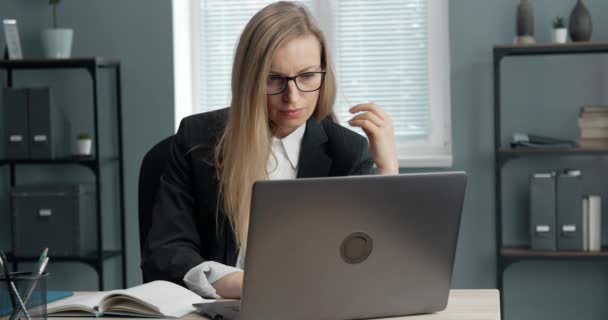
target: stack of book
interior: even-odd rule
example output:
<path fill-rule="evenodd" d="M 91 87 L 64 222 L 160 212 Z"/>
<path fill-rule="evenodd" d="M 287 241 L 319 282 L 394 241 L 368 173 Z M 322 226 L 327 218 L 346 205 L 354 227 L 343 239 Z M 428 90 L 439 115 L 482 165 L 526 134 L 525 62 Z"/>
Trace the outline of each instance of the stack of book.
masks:
<path fill-rule="evenodd" d="M 580 135 L 579 146 L 583 148 L 604 148 L 608 149 L 608 106 L 586 106 L 581 108 L 578 120 L 578 124 L 580 131 Z"/>

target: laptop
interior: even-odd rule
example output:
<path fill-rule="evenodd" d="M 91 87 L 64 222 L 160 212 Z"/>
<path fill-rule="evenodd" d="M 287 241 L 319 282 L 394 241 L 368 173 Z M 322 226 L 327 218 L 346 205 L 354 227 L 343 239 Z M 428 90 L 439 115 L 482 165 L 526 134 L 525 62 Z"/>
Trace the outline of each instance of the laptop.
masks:
<path fill-rule="evenodd" d="M 466 184 L 466 172 L 442 172 L 383 176 L 379 175 L 261 181 L 255 183 L 253 187 L 248 244 L 242 296 L 242 300 L 220 301 L 193 305 L 197 310 L 211 319 L 266 320 L 307 319 L 367 319 L 437 312 L 446 308 L 448 298 Z"/>

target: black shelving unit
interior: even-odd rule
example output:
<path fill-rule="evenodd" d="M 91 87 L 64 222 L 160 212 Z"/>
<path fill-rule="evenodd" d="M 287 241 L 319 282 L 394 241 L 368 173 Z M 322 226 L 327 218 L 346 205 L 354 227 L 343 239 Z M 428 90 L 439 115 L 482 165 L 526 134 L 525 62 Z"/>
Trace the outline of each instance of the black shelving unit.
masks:
<path fill-rule="evenodd" d="M 13 87 L 13 73 L 20 70 L 69 69 L 85 69 L 91 77 L 93 97 L 93 129 L 94 135 L 93 156 L 76 156 L 67 158 L 39 160 L 0 160 L 0 166 L 9 166 L 10 186 L 16 186 L 16 167 L 31 165 L 62 165 L 71 164 L 83 166 L 89 169 L 95 175 L 97 250 L 91 254 L 79 256 L 52 257 L 53 261 L 60 262 L 79 262 L 89 265 L 97 272 L 99 290 L 104 290 L 104 261 L 118 257 L 121 258 L 122 282 L 122 288 L 126 287 L 126 249 L 125 226 L 124 181 L 122 128 L 121 70 L 119 61 L 97 57 L 86 57 L 82 58 L 23 60 L 0 60 L 0 70 L 6 71 L 6 83 L 8 87 Z M 120 229 L 121 238 L 119 250 L 107 250 L 103 248 L 102 197 L 101 178 L 102 180 L 101 168 L 109 163 L 117 164 L 118 170 L 118 187 L 116 198 L 118 200 Z M 116 117 L 118 131 L 115 135 L 118 148 L 118 154 L 110 156 L 103 156 L 100 151 L 99 95 L 98 97 L 100 73 L 104 70 L 113 71 L 114 77 L 116 100 Z M 19 262 L 28 262 L 37 261 L 38 257 L 23 257 L 8 253 L 15 270 Z"/>
<path fill-rule="evenodd" d="M 504 166 L 510 160 L 522 157 L 539 156 L 559 156 L 582 155 L 591 156 L 608 155 L 608 149 L 572 148 L 554 148 L 550 149 L 530 148 L 514 148 L 502 146 L 501 137 L 501 64 L 503 58 L 521 56 L 541 56 L 598 54 L 608 53 L 608 42 L 583 42 L 581 43 L 521 45 L 503 45 L 495 46 L 493 50 L 494 100 L 494 134 L 495 186 L 495 209 L 497 268 L 496 274 L 497 280 L 497 287 L 501 293 L 501 306 L 504 302 L 503 285 L 503 273 L 511 264 L 526 260 L 573 260 L 604 259 L 608 258 L 608 248 L 604 248 L 599 252 L 538 251 L 532 250 L 528 247 L 508 247 L 503 245 L 502 240 L 502 177 L 501 173 Z M 501 308 L 501 312 L 504 318 L 504 308 Z"/>

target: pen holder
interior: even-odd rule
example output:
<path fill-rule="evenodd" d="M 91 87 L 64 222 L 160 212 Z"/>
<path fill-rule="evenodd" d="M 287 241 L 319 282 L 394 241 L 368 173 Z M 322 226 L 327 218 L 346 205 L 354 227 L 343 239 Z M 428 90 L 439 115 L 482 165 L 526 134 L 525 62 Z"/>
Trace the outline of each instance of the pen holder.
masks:
<path fill-rule="evenodd" d="M 47 311 L 47 281 L 48 273 L 44 273 L 40 276 L 34 275 L 30 272 L 14 272 L 10 274 L 10 279 L 18 293 L 19 296 L 17 297 L 12 286 L 3 274 L 0 274 L 0 320 L 19 319 L 35 319 L 37 320 L 46 319 Z M 25 306 L 27 313 L 24 313 L 21 307 L 21 301 Z M 15 314 L 16 308 L 19 309 L 19 313 Z M 13 305 L 14 300 L 15 307 Z"/>

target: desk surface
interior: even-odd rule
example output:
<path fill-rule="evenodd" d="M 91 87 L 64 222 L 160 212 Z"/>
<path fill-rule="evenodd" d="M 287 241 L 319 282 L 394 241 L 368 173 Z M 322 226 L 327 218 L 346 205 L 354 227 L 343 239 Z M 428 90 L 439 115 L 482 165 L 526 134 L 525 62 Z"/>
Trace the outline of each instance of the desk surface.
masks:
<path fill-rule="evenodd" d="M 500 320 L 500 304 L 499 291 L 494 289 L 486 290 L 451 290 L 447 308 L 443 311 L 439 313 L 400 317 L 385 318 L 392 320 Z M 207 318 L 194 314 L 190 314 L 182 319 L 187 320 L 202 320 Z M 76 317 L 64 318 L 54 317 L 48 319 L 58 320 L 62 319 L 69 320 L 89 320 L 92 318 L 74 318 Z M 124 319 L 134 319 L 132 318 L 121 318 Z M 112 318 L 115 319 L 122 319 L 120 318 Z"/>
<path fill-rule="evenodd" d="M 499 291 L 494 289 L 489 290 L 451 290 L 447 308 L 443 311 L 439 313 L 400 317 L 385 318 L 392 320 L 500 320 L 500 304 Z M 184 318 L 186 320 L 198 320 L 207 319 L 200 316 L 192 314 Z"/>

